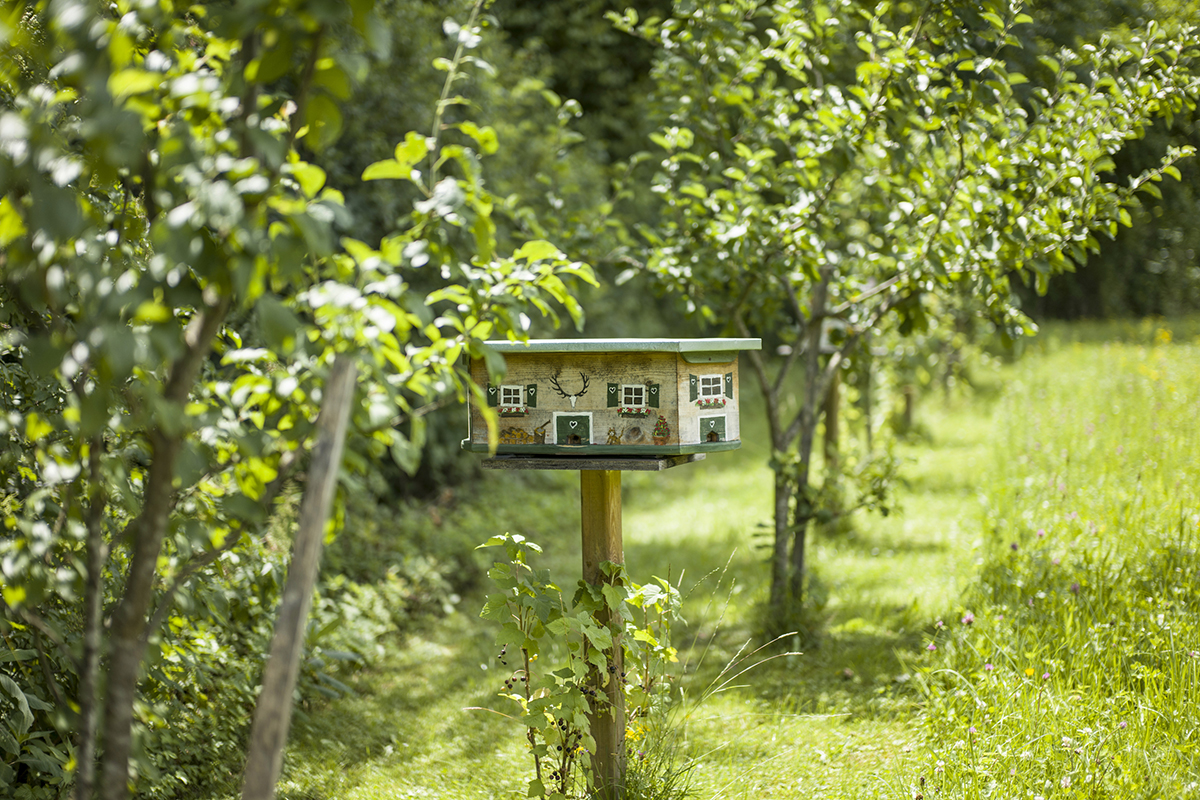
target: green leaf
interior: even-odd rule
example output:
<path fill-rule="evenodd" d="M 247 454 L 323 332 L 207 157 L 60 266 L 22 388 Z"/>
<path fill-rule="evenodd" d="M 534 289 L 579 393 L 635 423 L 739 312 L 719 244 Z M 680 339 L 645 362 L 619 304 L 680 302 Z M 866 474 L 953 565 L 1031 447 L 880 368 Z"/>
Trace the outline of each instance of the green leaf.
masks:
<path fill-rule="evenodd" d="M 392 158 L 370 164 L 362 173 L 362 180 L 367 181 L 385 179 L 407 179 L 411 177 L 412 168 L 401 164 Z"/>
<path fill-rule="evenodd" d="M 25 235 L 27 231 L 24 222 L 19 213 L 12 204 L 9 197 L 5 196 L 0 202 L 0 248 L 5 248 L 15 240 Z"/>
<path fill-rule="evenodd" d="M 582 629 L 584 634 L 592 645 L 602 651 L 607 651 L 611 649 L 613 644 L 612 635 L 608 628 L 594 623 L 584 623 Z"/>
<path fill-rule="evenodd" d="M 634 632 L 634 640 L 645 642 L 654 647 L 658 647 L 658 640 L 647 630 L 639 629 Z"/>
<path fill-rule="evenodd" d="M 325 171 L 317 165 L 305 162 L 289 165 L 289 170 L 300 185 L 305 197 L 314 198 L 325 184 L 327 177 Z"/>
<path fill-rule="evenodd" d="M 247 66 L 245 72 L 245 77 L 248 82 L 269 83 L 277 80 L 284 76 L 291 68 L 294 46 L 290 36 L 284 35 L 277 38 L 275 44 L 265 50 L 261 56 L 251 61 Z"/>
<path fill-rule="evenodd" d="M 613 611 L 619 610 L 626 597 L 626 593 L 623 587 L 609 583 L 605 583 L 602 587 L 602 593 L 608 608 Z"/>
<path fill-rule="evenodd" d="M 301 327 L 301 323 L 294 313 L 271 294 L 264 294 L 257 299 L 256 308 L 259 328 L 267 344 L 277 352 L 288 352 L 294 346 L 296 333 Z"/>
<path fill-rule="evenodd" d="M 323 67 L 318 70 L 314 79 L 315 84 L 322 87 L 331 94 L 341 100 L 347 100 L 351 95 L 351 88 L 349 80 L 343 68 L 331 59 L 322 59 Z"/>
<path fill-rule="evenodd" d="M 303 124 L 309 129 L 305 140 L 309 146 L 319 152 L 338 139 L 342 130 L 343 120 L 342 114 L 336 103 L 326 95 L 317 95 L 310 98 L 305 108 Z"/>
<path fill-rule="evenodd" d="M 486 154 L 493 154 L 499 150 L 498 138 L 494 129 L 490 126 L 479 127 L 476 123 L 467 120 L 456 127 L 476 141 L 481 151 Z"/>
<path fill-rule="evenodd" d="M 164 304 L 149 300 L 140 303 L 134 315 L 132 322 L 135 324 L 153 324 L 165 322 L 173 317 L 172 310 Z"/>
<path fill-rule="evenodd" d="M 564 258 L 564 254 L 554 245 L 543 240 L 535 240 L 524 243 L 514 254 L 513 259 L 525 258 L 529 263 L 548 259 L 559 259 Z"/>
<path fill-rule="evenodd" d="M 32 725 L 34 719 L 26 695 L 14 681 L 6 675 L 0 672 L 0 685 L 14 700 L 20 717 L 17 729 L 18 733 L 23 734 L 27 732 Z"/>
<path fill-rule="evenodd" d="M 395 160 L 402 164 L 415 165 L 429 154 L 429 143 L 426 137 L 410 130 L 406 135 L 404 141 L 396 145 L 394 153 Z"/>
<path fill-rule="evenodd" d="M 137 68 L 130 68 L 121 70 L 111 75 L 108 80 L 108 87 L 110 92 L 117 101 L 158 88 L 163 82 L 163 75 Z"/>
<path fill-rule="evenodd" d="M 419 464 L 422 449 L 398 432 L 394 432 L 394 436 L 390 450 L 395 463 L 407 474 L 411 476 L 415 474 Z"/>

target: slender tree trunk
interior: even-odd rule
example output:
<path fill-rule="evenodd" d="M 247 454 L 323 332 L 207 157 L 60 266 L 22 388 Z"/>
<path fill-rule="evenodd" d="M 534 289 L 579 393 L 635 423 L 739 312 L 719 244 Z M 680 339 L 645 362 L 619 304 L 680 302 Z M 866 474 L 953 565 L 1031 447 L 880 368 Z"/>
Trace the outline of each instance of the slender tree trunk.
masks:
<path fill-rule="evenodd" d="M 100 800 L 126 800 L 129 794 L 129 762 L 132 750 L 133 711 L 140 669 L 146 646 L 147 615 L 151 606 L 158 559 L 175 499 L 173 485 L 178 455 L 182 447 L 183 433 L 169 433 L 161 426 L 150 432 L 151 466 L 147 474 L 141 513 L 128 530 L 132 540 L 132 552 L 123 594 L 114 612 L 110 629 L 110 656 L 103 728 L 103 754 L 101 760 L 101 785 L 97 788 Z M 185 333 L 186 350 L 172 366 L 162 398 L 181 409 L 195 384 L 203 360 L 210 351 L 212 341 L 224 320 L 230 301 L 229 296 L 216 296 L 213 303 L 196 316 Z"/>
<path fill-rule="evenodd" d="M 873 412 L 872 400 L 873 384 L 873 366 L 874 360 L 870 353 L 870 344 L 869 339 L 864 338 L 864 348 L 868 353 L 863 370 L 862 393 L 863 417 L 864 415 L 866 448 L 869 454 L 873 452 L 873 422 L 872 418 Z"/>
<path fill-rule="evenodd" d="M 132 750 L 133 707 L 136 697 L 140 667 L 147 643 L 142 636 L 151 602 L 158 558 L 167 527 L 172 498 L 175 461 L 181 446 L 181 440 L 156 431 L 152 436 L 152 465 L 147 477 L 146 500 L 139 523 L 133 527 L 133 552 L 126 579 L 124 594 L 114 614 L 110 631 L 110 662 L 104 720 L 104 748 L 100 794 L 102 800 L 125 800 L 129 793 L 129 761 Z"/>
<path fill-rule="evenodd" d="M 789 507 L 792 494 L 790 482 L 784 470 L 780 467 L 775 469 L 774 484 L 774 541 L 769 605 L 771 618 L 781 622 L 786 619 L 788 606 L 786 590 L 789 567 L 788 555 Z"/>
<path fill-rule="evenodd" d="M 78 693 L 80 716 L 76 745 L 77 765 L 73 797 L 77 800 L 89 800 L 93 793 L 95 778 L 96 733 L 99 708 L 98 678 L 103 625 L 102 608 L 104 587 L 103 570 L 107 555 L 107 548 L 103 536 L 103 519 L 106 500 L 101 465 L 102 438 L 96 435 L 90 442 L 89 451 L 90 498 L 87 522 L 86 562 L 87 568 L 84 591 L 83 651 Z"/>
<path fill-rule="evenodd" d="M 836 480 L 839 472 L 840 462 L 839 444 L 840 410 L 840 370 L 834 372 L 825 398 L 824 409 L 824 415 L 825 432 L 823 442 L 823 451 L 826 480 Z"/>
<path fill-rule="evenodd" d="M 306 624 L 319 567 L 325 530 L 335 490 L 355 385 L 356 370 L 350 357 L 339 356 L 335 361 L 325 389 L 325 399 L 317 423 L 318 433 L 300 512 L 300 518 L 291 561 L 279 609 L 261 692 L 256 706 L 243 785 L 243 800 L 269 800 L 274 797 L 292 712 L 292 698 L 298 674 Z"/>
<path fill-rule="evenodd" d="M 816 420 L 815 408 L 806 407 L 805 412 L 807 419 L 802 425 L 799 449 L 799 467 L 797 472 L 795 492 L 800 496 L 791 522 L 792 544 L 790 558 L 789 583 L 788 589 L 792 610 L 797 611 L 802 607 L 805 570 L 806 540 L 809 523 L 812 517 L 812 511 L 809 498 L 809 490 L 811 456 L 815 438 Z"/>
<path fill-rule="evenodd" d="M 821 279 L 813 286 L 809 311 L 806 351 L 804 355 L 805 371 L 804 400 L 798 417 L 799 435 L 798 465 L 794 490 L 800 497 L 791 525 L 792 543 L 788 592 L 792 609 L 797 612 L 802 605 L 805 568 L 805 555 L 807 532 L 812 513 L 809 488 L 812 453 L 815 439 L 819 405 L 823 399 L 820 342 L 821 325 L 827 310 L 827 298 L 830 273 L 827 267 L 821 274 Z"/>

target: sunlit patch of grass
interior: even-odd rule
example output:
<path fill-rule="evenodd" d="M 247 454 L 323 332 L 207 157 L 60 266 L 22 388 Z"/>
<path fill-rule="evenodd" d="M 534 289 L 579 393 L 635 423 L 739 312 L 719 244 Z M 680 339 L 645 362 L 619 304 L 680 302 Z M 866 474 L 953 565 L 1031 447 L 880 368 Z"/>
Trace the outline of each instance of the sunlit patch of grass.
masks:
<path fill-rule="evenodd" d="M 1015 367 L 998 419 L 999 442 L 985 493 L 986 558 L 978 585 L 962 599 L 972 614 L 934 638 L 938 650 L 925 653 L 918 670 L 928 703 L 931 735 L 920 776 L 945 797 L 1194 797 L 1200 795 L 1200 710 L 1192 693 L 1200 677 L 1200 492 L 1200 345 L 1174 343 L 1164 328 L 1143 344 L 1070 342 Z"/>

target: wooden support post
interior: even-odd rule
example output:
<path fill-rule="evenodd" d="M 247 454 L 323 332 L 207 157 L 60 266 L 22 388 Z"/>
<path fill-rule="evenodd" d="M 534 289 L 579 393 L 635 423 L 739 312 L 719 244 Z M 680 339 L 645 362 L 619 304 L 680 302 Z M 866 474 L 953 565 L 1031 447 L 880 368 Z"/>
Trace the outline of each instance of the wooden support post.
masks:
<path fill-rule="evenodd" d="M 297 679 L 310 606 L 318 573 L 326 526 L 334 497 L 356 382 L 357 368 L 349 356 L 337 356 L 325 387 L 321 410 L 317 420 L 317 435 L 300 510 L 299 522 L 284 589 L 281 597 L 268 660 L 254 714 L 243 784 L 242 800 L 273 800 L 282 765 L 284 747 L 290 726 L 293 696 Z"/>
<path fill-rule="evenodd" d="M 583 577 L 587 583 L 598 586 L 606 580 L 600 564 L 607 562 L 623 564 L 621 493 L 620 470 L 580 470 Z M 596 746 L 591 760 L 598 797 L 607 800 L 621 800 L 624 795 L 625 755 L 625 712 L 621 674 L 623 670 L 622 646 L 619 637 L 614 637 L 613 651 L 608 655 L 612 670 L 608 676 L 602 676 L 594 669 L 591 678 L 593 685 L 607 700 L 607 707 L 597 709 L 590 718 L 592 735 Z M 599 622 L 609 624 L 610 620 L 606 614 Z"/>

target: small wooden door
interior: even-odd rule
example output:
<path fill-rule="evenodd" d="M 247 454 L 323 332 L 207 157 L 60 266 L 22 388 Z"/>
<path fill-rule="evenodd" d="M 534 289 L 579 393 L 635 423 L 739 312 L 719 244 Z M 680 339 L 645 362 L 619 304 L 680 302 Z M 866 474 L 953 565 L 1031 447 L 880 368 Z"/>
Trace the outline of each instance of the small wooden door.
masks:
<path fill-rule="evenodd" d="M 700 438 L 701 442 L 717 442 L 726 441 L 726 416 L 717 416 L 701 417 L 699 421 L 700 423 Z"/>
<path fill-rule="evenodd" d="M 586 414 L 561 414 L 556 417 L 555 431 L 556 435 L 556 445 L 586 445 L 591 444 L 591 416 Z"/>

